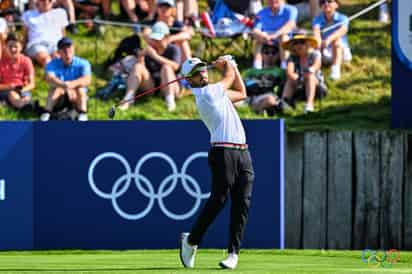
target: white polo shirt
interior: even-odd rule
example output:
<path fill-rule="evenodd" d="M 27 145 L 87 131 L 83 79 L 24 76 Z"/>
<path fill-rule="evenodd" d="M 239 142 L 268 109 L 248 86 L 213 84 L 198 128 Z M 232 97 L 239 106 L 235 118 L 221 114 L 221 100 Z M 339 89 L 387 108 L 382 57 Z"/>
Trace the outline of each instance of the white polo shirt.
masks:
<path fill-rule="evenodd" d="M 53 44 L 57 44 L 57 41 L 61 39 L 63 35 L 63 30 L 69 23 L 67 18 L 67 14 L 65 10 L 60 8 L 56 8 L 44 13 L 39 13 L 36 9 L 27 11 L 23 13 L 22 20 L 24 25 L 28 31 L 28 43 L 27 48 L 34 44 L 43 42 L 47 42 Z"/>
<path fill-rule="evenodd" d="M 223 86 L 220 82 L 215 84 L 211 84 L 201 88 L 193 88 L 192 91 L 195 97 L 199 114 L 209 131 L 211 136 L 210 143 L 223 142 L 239 144 L 246 144 L 245 132 L 237 112 L 233 104 L 228 97 Z"/>

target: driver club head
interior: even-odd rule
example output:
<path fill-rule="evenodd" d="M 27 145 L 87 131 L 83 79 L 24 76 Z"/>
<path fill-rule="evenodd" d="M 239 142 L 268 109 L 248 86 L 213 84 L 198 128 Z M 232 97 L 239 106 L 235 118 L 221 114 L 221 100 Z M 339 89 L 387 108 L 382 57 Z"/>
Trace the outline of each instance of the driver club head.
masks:
<path fill-rule="evenodd" d="M 116 111 L 115 110 L 115 106 L 113 106 L 109 109 L 108 113 L 108 117 L 111 119 L 113 119 L 115 115 Z"/>

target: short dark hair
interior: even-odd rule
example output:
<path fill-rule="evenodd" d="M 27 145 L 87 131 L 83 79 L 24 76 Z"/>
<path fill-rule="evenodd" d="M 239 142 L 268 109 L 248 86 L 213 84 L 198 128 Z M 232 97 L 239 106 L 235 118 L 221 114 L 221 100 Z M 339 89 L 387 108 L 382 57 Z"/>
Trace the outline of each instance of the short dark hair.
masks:
<path fill-rule="evenodd" d="M 13 32 L 8 34 L 6 39 L 6 43 L 11 41 L 16 42 L 22 43 L 21 39 L 20 39 L 16 33 Z"/>

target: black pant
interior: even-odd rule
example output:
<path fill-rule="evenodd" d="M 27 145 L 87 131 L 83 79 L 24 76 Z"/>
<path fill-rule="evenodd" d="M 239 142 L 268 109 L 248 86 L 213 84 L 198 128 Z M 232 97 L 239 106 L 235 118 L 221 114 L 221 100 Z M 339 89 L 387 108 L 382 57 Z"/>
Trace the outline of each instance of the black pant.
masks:
<path fill-rule="evenodd" d="M 198 245 L 201 241 L 207 229 L 224 206 L 229 194 L 231 198 L 231 213 L 228 250 L 229 253 L 239 253 L 240 246 L 243 235 L 244 227 L 247 221 L 251 198 L 254 174 L 251 158 L 248 150 L 238 150 L 227 148 L 217 147 L 213 147 L 209 152 L 208 160 L 212 175 L 212 184 L 211 195 L 206 203 L 192 229 L 189 239 L 189 243 Z"/>

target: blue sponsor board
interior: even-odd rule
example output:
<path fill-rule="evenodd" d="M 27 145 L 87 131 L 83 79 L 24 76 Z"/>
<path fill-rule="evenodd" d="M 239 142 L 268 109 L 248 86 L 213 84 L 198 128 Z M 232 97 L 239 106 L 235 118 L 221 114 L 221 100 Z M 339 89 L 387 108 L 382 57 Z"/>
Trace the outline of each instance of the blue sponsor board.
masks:
<path fill-rule="evenodd" d="M 1 122 L 0 129 L 1 134 L 0 139 L 0 250 L 9 249 L 33 249 L 33 180 L 34 176 L 33 169 L 33 124 L 30 122 Z"/>
<path fill-rule="evenodd" d="M 394 0 L 392 3 L 393 16 L 392 29 L 392 109 L 392 128 L 412 128 L 412 114 L 411 110 L 412 104 L 412 93 L 410 89 L 412 85 L 412 5 L 412 1 L 408 0 Z"/>
<path fill-rule="evenodd" d="M 30 230 L 34 249 L 59 249 L 70 248 L 93 249 L 176 248 L 181 231 L 189 231 L 197 215 L 207 199 L 210 189 L 210 174 L 206 155 L 209 149 L 209 134 L 201 121 L 150 121 L 126 122 L 89 122 L 85 123 L 67 122 L 33 123 L 32 138 L 32 153 L 31 172 L 32 212 L 33 223 Z M 245 235 L 244 247 L 265 248 L 283 248 L 283 121 L 244 121 L 256 175 L 250 218 Z M 211 227 L 204 240 L 203 247 L 225 248 L 227 242 L 229 213 L 229 204 Z M 0 249 L 11 249 L 6 245 Z"/>

